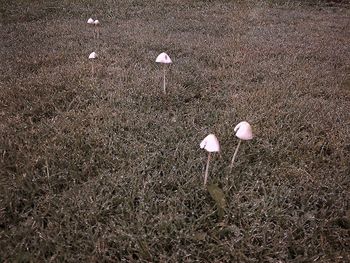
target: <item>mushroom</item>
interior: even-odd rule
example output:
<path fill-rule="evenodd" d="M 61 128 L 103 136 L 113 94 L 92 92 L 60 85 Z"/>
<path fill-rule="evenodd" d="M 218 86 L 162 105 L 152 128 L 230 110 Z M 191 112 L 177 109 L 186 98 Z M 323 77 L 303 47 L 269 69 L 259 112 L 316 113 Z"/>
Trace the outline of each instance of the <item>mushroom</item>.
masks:
<path fill-rule="evenodd" d="M 203 149 L 204 149 L 209 152 L 208 155 L 208 157 L 206 167 L 204 178 L 204 184 L 205 186 L 207 182 L 209 165 L 210 160 L 211 152 L 218 152 L 220 151 L 220 147 L 219 142 L 215 135 L 213 134 L 209 134 L 208 136 L 204 138 L 200 144 L 200 148 Z"/>
<path fill-rule="evenodd" d="M 166 67 L 165 69 L 165 64 L 169 64 L 173 62 L 172 61 L 169 56 L 165 53 L 164 52 L 160 54 L 159 54 L 156 59 L 157 64 L 158 63 L 162 63 L 164 64 L 163 71 L 163 89 L 165 95 L 166 93 L 166 82 L 165 73 Z"/>
<path fill-rule="evenodd" d="M 92 52 L 91 54 L 90 52 L 89 59 L 93 59 L 97 58 L 97 54 L 94 52 Z"/>
<path fill-rule="evenodd" d="M 253 137 L 252 129 L 250 124 L 248 122 L 244 121 L 243 121 L 236 125 L 236 126 L 234 129 L 235 133 L 236 132 L 235 136 L 239 138 L 239 142 L 234 153 L 231 163 L 230 168 L 232 169 L 235 158 L 238 152 L 238 150 L 242 140 L 251 140 Z"/>
<path fill-rule="evenodd" d="M 90 17 L 87 21 L 88 24 L 94 24 L 94 20 L 91 18 Z"/>
<path fill-rule="evenodd" d="M 99 20 L 95 20 L 93 23 L 95 27 L 96 38 L 99 39 L 100 32 L 99 27 L 100 23 Z"/>
<path fill-rule="evenodd" d="M 92 65 L 91 63 L 92 67 L 91 66 L 92 73 L 92 77 L 94 74 L 94 67 L 93 60 L 97 58 L 97 54 L 94 52 L 92 52 L 91 54 L 90 52 L 89 59 L 92 60 Z"/>

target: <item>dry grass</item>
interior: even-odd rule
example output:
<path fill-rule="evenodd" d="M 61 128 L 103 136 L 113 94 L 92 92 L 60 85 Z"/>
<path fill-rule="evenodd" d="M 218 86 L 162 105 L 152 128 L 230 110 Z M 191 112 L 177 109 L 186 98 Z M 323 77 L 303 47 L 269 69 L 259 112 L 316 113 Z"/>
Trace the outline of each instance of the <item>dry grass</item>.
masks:
<path fill-rule="evenodd" d="M 324 5 L 277 5 L 261 1 L 187 1 L 183 0 L 151 1 L 78 1 L 68 0 L 56 2 L 15 0 L 0 3 L 1 66 L 0 71 L 0 165 L 0 262 L 92 262 L 96 261 L 117 262 L 343 262 L 349 261 L 350 233 L 349 179 L 350 171 L 350 43 L 349 6 L 344 4 Z M 216 183 L 225 190 L 227 205 L 224 218 L 219 220 L 215 203 L 202 185 L 202 176 L 207 154 L 199 149 L 199 142 L 210 132 L 215 133 L 221 142 L 222 152 L 211 161 L 209 183 Z M 233 128 L 241 119 L 252 123 L 256 136 L 253 141 L 242 144 L 233 173 L 227 168 L 238 140 L 233 136 Z M 161 82 L 162 70 L 154 61 L 157 55 L 165 50 L 175 62 L 168 70 L 168 96 L 162 96 Z M 86 20 L 91 16 L 102 21 L 100 40 L 94 40 Z M 96 62 L 97 76 L 91 79 L 88 55 L 95 50 L 100 56 Z"/>

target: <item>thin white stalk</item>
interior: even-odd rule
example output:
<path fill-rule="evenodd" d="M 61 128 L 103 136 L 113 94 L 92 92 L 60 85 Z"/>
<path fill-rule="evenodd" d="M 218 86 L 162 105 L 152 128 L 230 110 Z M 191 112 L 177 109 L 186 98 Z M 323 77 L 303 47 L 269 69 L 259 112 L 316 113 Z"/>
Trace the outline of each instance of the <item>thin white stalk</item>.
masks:
<path fill-rule="evenodd" d="M 207 182 L 208 175 L 209 165 L 211 153 L 209 151 L 208 156 L 206 167 L 204 179 L 204 186 L 206 186 Z"/>
<path fill-rule="evenodd" d="M 241 143 L 241 140 L 239 140 L 239 142 L 234 153 L 230 166 L 230 169 L 232 169 L 236 156 L 238 152 L 239 147 Z"/>
<path fill-rule="evenodd" d="M 166 70 L 165 65 L 164 63 L 163 70 L 163 89 L 165 96 L 166 94 L 166 75 L 165 77 Z"/>
<path fill-rule="evenodd" d="M 91 65 L 92 77 L 94 76 L 94 63 L 92 61 Z"/>

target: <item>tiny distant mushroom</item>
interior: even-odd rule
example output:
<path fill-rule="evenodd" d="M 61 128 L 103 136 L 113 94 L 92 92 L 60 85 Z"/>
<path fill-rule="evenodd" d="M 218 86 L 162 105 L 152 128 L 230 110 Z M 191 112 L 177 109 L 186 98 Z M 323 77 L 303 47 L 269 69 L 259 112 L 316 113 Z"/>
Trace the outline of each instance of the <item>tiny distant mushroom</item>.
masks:
<path fill-rule="evenodd" d="M 96 38 L 99 39 L 100 34 L 100 30 L 99 27 L 100 23 L 99 20 L 95 20 L 93 23 L 95 27 Z"/>
<path fill-rule="evenodd" d="M 217 138 L 214 134 L 210 134 L 204 138 L 200 144 L 200 148 L 205 150 L 208 151 L 208 156 L 205 173 L 204 178 L 204 186 L 205 186 L 207 182 L 209 166 L 210 158 L 212 152 L 219 152 L 220 150 L 220 146 L 219 142 Z"/>
<path fill-rule="evenodd" d="M 97 54 L 95 52 L 91 52 L 93 53 L 90 53 L 89 58 L 92 62 L 91 64 L 91 68 L 92 76 L 94 75 L 94 61 L 97 57 Z"/>
<path fill-rule="evenodd" d="M 169 56 L 165 53 L 164 52 L 160 54 L 159 54 L 156 59 L 157 64 L 158 63 L 160 63 L 164 64 L 163 69 L 163 91 L 165 95 L 166 93 L 166 80 L 165 73 L 166 69 L 165 64 L 171 64 L 172 62 L 172 61 Z"/>
<path fill-rule="evenodd" d="M 95 22 L 95 20 L 91 18 L 90 17 L 87 21 L 88 24 L 92 26 L 94 26 L 94 20 Z M 95 27 L 94 27 L 93 36 L 94 39 L 95 37 Z"/>
<path fill-rule="evenodd" d="M 238 150 L 242 140 L 251 140 L 253 137 L 252 128 L 251 126 L 248 122 L 244 121 L 243 121 L 236 125 L 236 126 L 234 129 L 235 133 L 236 132 L 235 136 L 239 138 L 239 142 L 234 153 L 231 163 L 230 168 L 232 169 L 235 159 L 236 156 L 238 152 Z"/>

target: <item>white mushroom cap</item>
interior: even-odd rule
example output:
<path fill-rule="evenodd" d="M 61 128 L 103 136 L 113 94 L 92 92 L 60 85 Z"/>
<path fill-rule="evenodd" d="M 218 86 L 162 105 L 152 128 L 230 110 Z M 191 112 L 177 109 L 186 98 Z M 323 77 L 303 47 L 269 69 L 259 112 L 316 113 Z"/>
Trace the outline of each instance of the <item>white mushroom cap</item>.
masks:
<path fill-rule="evenodd" d="M 253 137 L 252 129 L 249 123 L 245 121 L 243 121 L 236 125 L 236 128 L 235 126 L 234 131 L 237 133 L 235 134 L 239 139 L 244 140 L 251 140 Z"/>
<path fill-rule="evenodd" d="M 170 58 L 167 54 L 163 52 L 164 53 L 159 54 L 156 59 L 156 62 L 160 63 L 164 63 L 169 64 L 167 63 L 172 63 L 172 60 Z"/>
<path fill-rule="evenodd" d="M 95 25 L 99 25 L 100 24 L 99 20 L 96 20 L 92 23 Z"/>
<path fill-rule="evenodd" d="M 91 18 L 89 18 L 87 22 L 89 24 L 93 24 L 94 22 L 95 21 Z"/>
<path fill-rule="evenodd" d="M 209 134 L 208 136 L 204 138 L 200 144 L 200 148 L 203 149 L 207 150 L 209 152 L 218 152 L 220 151 L 220 147 L 219 142 L 215 135 L 213 134 Z"/>
<path fill-rule="evenodd" d="M 89 59 L 93 59 L 97 58 L 97 54 L 94 52 L 93 52 L 89 55 Z"/>

